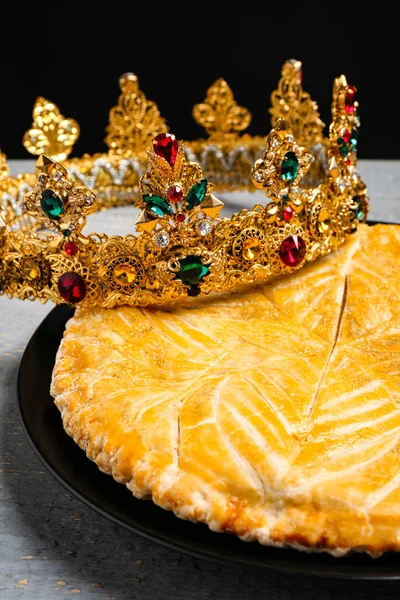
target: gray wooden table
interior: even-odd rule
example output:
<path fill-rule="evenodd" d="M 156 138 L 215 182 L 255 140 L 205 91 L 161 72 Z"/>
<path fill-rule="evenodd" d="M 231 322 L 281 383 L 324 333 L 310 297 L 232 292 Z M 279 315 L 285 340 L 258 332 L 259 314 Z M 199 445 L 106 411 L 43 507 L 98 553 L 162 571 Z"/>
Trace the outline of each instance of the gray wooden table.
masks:
<path fill-rule="evenodd" d="M 16 375 L 22 353 L 31 335 L 52 306 L 13 301 L 0 297 L 0 598 L 7 600 L 21 597 L 42 600 L 53 598 L 93 598 L 97 600 L 164 599 L 239 599 L 268 598 L 272 600 L 340 600 L 344 599 L 399 600 L 400 585 L 337 582 L 286 576 L 249 568 L 226 567 L 189 557 L 163 547 L 124 530 L 98 515 L 68 493 L 46 471 L 33 452 L 22 429 L 17 410 Z M 372 203 L 371 218 L 400 222 L 400 161 L 361 161 L 360 169 L 369 186 Z M 133 222 L 133 210 L 123 208 L 91 216 L 90 230 L 127 233 Z M 251 204 L 256 199 L 248 194 L 236 194 L 229 197 L 232 206 Z M 13 167 L 17 172 L 21 166 L 14 162 Z"/>

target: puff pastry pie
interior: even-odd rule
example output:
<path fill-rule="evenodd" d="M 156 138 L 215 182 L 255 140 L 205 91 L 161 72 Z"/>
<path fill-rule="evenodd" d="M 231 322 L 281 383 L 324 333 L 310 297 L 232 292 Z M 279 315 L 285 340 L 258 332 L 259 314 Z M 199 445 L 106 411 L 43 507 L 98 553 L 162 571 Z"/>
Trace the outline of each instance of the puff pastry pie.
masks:
<path fill-rule="evenodd" d="M 207 523 L 212 530 L 237 534 L 245 540 L 257 540 L 263 544 L 327 550 L 339 556 L 354 548 L 376 554 L 400 547 L 400 227 L 379 225 L 373 227 L 361 226 L 336 254 L 315 262 L 284 279 L 240 293 L 192 301 L 169 310 L 131 308 L 78 310 L 69 322 L 57 356 L 51 392 L 62 415 L 65 430 L 97 465 L 129 488 L 136 497 L 148 499 L 184 518 Z"/>

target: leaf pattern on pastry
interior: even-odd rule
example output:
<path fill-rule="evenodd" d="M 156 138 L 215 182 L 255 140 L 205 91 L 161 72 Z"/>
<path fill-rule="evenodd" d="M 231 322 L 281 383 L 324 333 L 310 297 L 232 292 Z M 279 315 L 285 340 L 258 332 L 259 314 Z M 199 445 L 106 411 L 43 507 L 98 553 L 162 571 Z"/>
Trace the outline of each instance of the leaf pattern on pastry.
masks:
<path fill-rule="evenodd" d="M 130 308 L 80 310 L 69 323 L 54 369 L 52 393 L 62 414 L 65 429 L 101 468 L 129 487 L 137 497 L 152 497 L 156 503 L 184 518 L 206 522 L 213 530 L 233 532 L 245 539 L 268 544 L 323 548 L 338 555 L 357 547 L 373 553 L 400 548 L 400 446 L 400 276 L 397 269 L 400 252 L 400 227 L 379 225 L 372 228 L 364 226 L 337 252 L 273 283 L 239 293 L 200 299 L 166 310 Z"/>

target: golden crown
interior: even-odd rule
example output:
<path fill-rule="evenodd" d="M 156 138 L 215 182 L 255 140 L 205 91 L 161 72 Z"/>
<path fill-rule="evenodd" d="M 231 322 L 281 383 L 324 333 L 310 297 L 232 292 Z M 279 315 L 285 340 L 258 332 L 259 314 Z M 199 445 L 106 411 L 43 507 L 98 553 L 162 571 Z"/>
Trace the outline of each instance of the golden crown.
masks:
<path fill-rule="evenodd" d="M 327 140 L 323 138 L 323 127 L 316 104 L 302 88 L 301 62 L 289 59 L 284 65 L 278 88 L 272 95 L 272 130 L 266 139 L 239 134 L 248 126 L 251 116 L 248 110 L 237 105 L 226 82 L 220 79 L 209 89 L 205 101 L 194 108 L 195 119 L 206 128 L 209 139 L 183 143 L 169 133 L 155 104 L 145 98 L 134 75 L 126 74 L 119 79 L 122 91 L 117 107 L 112 108 L 107 133 L 108 153 L 66 160 L 79 134 L 78 123 L 61 115 L 56 105 L 40 97 L 35 104 L 33 127 L 24 135 L 24 145 L 32 154 L 40 154 L 35 175 L 25 173 L 11 178 L 4 156 L 0 155 L 0 285 L 2 293 L 24 299 L 110 307 L 121 304 L 138 305 L 160 304 L 183 297 L 225 290 L 235 285 L 265 280 L 273 274 L 284 274 L 336 249 L 367 215 L 369 206 L 365 186 L 356 169 L 359 121 L 355 88 L 342 76 L 335 80 L 333 91 L 332 120 Z M 141 209 L 135 232 L 124 237 L 81 233 L 88 214 L 100 208 L 129 203 Z M 230 218 L 218 217 L 223 204 L 214 194 L 216 190 L 263 189 L 267 197 L 266 204 L 236 213 Z"/>

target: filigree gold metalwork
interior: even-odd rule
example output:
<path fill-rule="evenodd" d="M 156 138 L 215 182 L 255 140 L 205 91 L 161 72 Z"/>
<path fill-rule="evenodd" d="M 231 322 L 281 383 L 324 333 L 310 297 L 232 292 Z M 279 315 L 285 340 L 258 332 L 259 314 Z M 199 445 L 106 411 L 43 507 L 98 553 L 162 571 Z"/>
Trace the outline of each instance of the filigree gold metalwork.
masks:
<path fill-rule="evenodd" d="M 37 176 L 37 184 L 35 190 L 25 195 L 25 212 L 39 222 L 44 224 L 47 228 L 58 232 L 67 237 L 73 232 L 80 232 L 86 223 L 86 216 L 96 210 L 96 199 L 94 193 L 89 189 L 74 183 L 68 176 L 68 172 L 62 165 L 46 155 L 41 155 L 38 160 L 36 168 Z M 43 208 L 43 199 L 46 194 L 57 199 L 60 205 L 61 213 L 55 217 L 50 216 Z"/>
<path fill-rule="evenodd" d="M 269 110 L 272 116 L 271 123 L 274 128 L 280 118 L 287 120 L 299 145 L 309 148 L 313 145 L 322 141 L 324 124 L 319 117 L 318 107 L 316 103 L 302 87 L 302 62 L 292 59 L 285 62 L 282 69 L 282 74 L 277 89 L 271 94 L 271 107 Z"/>
<path fill-rule="evenodd" d="M 204 153 L 208 148 L 206 173 L 199 162 L 190 160 L 195 143 L 189 149 L 180 142 L 172 165 L 152 150 L 146 154 L 143 149 L 129 157 L 124 156 L 123 144 L 115 146 L 115 152 L 98 158 L 91 157 L 62 164 L 44 154 L 38 160 L 36 182 L 29 174 L 16 179 L 9 176 L 4 160 L 0 175 L 1 204 L 0 217 L 0 286 L 2 293 L 22 299 L 63 302 L 59 278 L 73 274 L 84 285 L 85 295 L 79 296 L 79 306 L 158 305 L 195 295 L 227 290 L 237 284 L 249 284 L 291 271 L 336 249 L 367 215 L 369 206 L 365 187 L 356 170 L 356 152 L 359 122 L 354 90 L 343 76 L 335 80 L 329 138 L 322 143 L 327 152 L 326 165 L 319 169 L 323 176 L 317 185 L 309 186 L 309 173 L 320 159 L 313 149 L 303 147 L 295 135 L 290 110 L 286 120 L 279 119 L 263 144 L 263 153 L 254 160 L 248 181 L 267 195 L 266 203 L 235 214 L 229 219 L 218 216 L 222 205 L 207 175 L 210 171 L 229 179 L 231 188 L 241 187 L 251 148 L 260 150 L 262 144 L 253 138 L 240 137 L 235 105 L 223 103 L 221 98 L 212 105 L 214 122 L 208 120 L 211 134 L 223 134 L 212 144 L 197 142 Z M 82 231 L 88 213 L 104 206 L 123 190 L 141 211 L 136 223 L 136 232 L 124 237 L 99 234 L 84 235 Z M 123 94 L 137 94 L 136 80 L 127 77 Z M 286 256 L 285 249 L 293 242 L 301 242 L 298 256 Z M 101 189 L 100 200 L 88 189 L 93 182 Z M 151 135 L 148 128 L 143 137 L 138 136 L 133 143 L 140 144 Z M 300 137 L 313 129 L 297 127 Z M 228 158 L 231 162 L 220 168 L 218 162 Z M 44 225 L 51 233 L 36 231 Z M 105 159 L 104 164 L 95 167 L 96 161 Z M 22 190 L 27 192 L 22 203 Z M 174 135 L 167 138 L 176 143 Z"/>
<path fill-rule="evenodd" d="M 58 106 L 42 97 L 38 97 L 35 103 L 33 111 L 33 122 L 32 127 L 24 134 L 23 143 L 28 152 L 34 155 L 39 155 L 45 153 L 58 161 L 63 161 L 67 158 L 79 136 L 80 130 L 77 122 L 70 118 L 66 118 L 60 112 Z"/>
<path fill-rule="evenodd" d="M 128 157 L 149 148 L 154 137 L 160 133 L 168 130 L 165 121 L 155 103 L 147 99 L 143 92 L 139 89 L 138 78 L 132 73 L 126 73 L 120 77 L 119 84 L 122 92 L 118 100 L 118 104 L 111 109 L 109 115 L 109 124 L 107 128 L 107 135 L 105 140 L 111 154 Z"/>
<path fill-rule="evenodd" d="M 151 139 L 161 131 L 166 131 L 165 123 L 154 103 L 148 100 L 140 90 L 136 76 L 128 73 L 121 77 L 120 83 L 122 91 L 118 104 L 111 111 L 106 141 L 110 145 L 107 153 L 66 160 L 64 164 L 73 180 L 95 191 L 99 208 L 105 208 L 133 203 L 140 197 L 139 180 L 147 165 L 147 156 L 145 151 Z M 250 121 L 250 112 L 238 106 L 227 83 L 219 79 L 209 90 L 206 100 L 195 109 L 196 119 L 205 126 L 209 134 L 209 138 L 185 142 L 186 159 L 200 164 L 207 179 L 213 182 L 217 191 L 254 190 L 249 174 L 254 163 L 262 154 L 265 148 L 264 137 L 240 134 Z M 302 90 L 299 78 L 301 63 L 295 60 L 286 62 L 283 70 L 285 75 L 273 97 L 273 126 L 279 117 L 285 117 L 291 125 L 298 144 L 306 146 L 317 159 L 308 174 L 307 185 L 315 185 L 325 176 L 327 168 L 325 158 L 328 140 L 322 140 L 322 125 L 315 105 L 307 93 Z M 48 114 L 44 111 L 45 119 L 41 117 L 40 135 L 33 134 L 32 140 L 26 133 L 28 146 L 37 153 L 43 152 L 61 161 L 70 151 L 77 133 L 76 126 L 67 132 L 70 138 L 63 136 L 63 130 L 58 131 L 58 119 L 64 120 L 55 104 L 43 101 Z M 6 196 L 9 201 L 18 203 L 32 185 L 32 175 L 27 173 L 15 179 L 0 196 Z"/>
<path fill-rule="evenodd" d="M 245 108 L 238 105 L 234 98 L 233 93 L 227 82 L 224 79 L 220 78 L 208 89 L 206 98 L 204 102 L 196 105 L 193 110 L 193 114 L 195 121 L 205 129 L 210 137 L 210 141 L 224 140 L 228 137 L 237 136 L 237 134 L 247 128 L 251 121 L 251 113 Z"/>
<path fill-rule="evenodd" d="M 198 140 L 186 143 L 186 149 L 187 157 L 192 161 L 199 162 L 207 178 L 213 181 L 219 191 L 242 189 L 253 190 L 249 177 L 249 172 L 253 163 L 260 155 L 264 142 L 263 137 L 254 137 L 239 134 L 247 128 L 251 120 L 251 114 L 246 108 L 239 106 L 235 100 L 231 89 L 225 80 L 219 78 L 209 89 L 204 102 L 196 105 L 193 110 L 195 121 L 205 128 L 209 136 L 207 140 Z"/>

